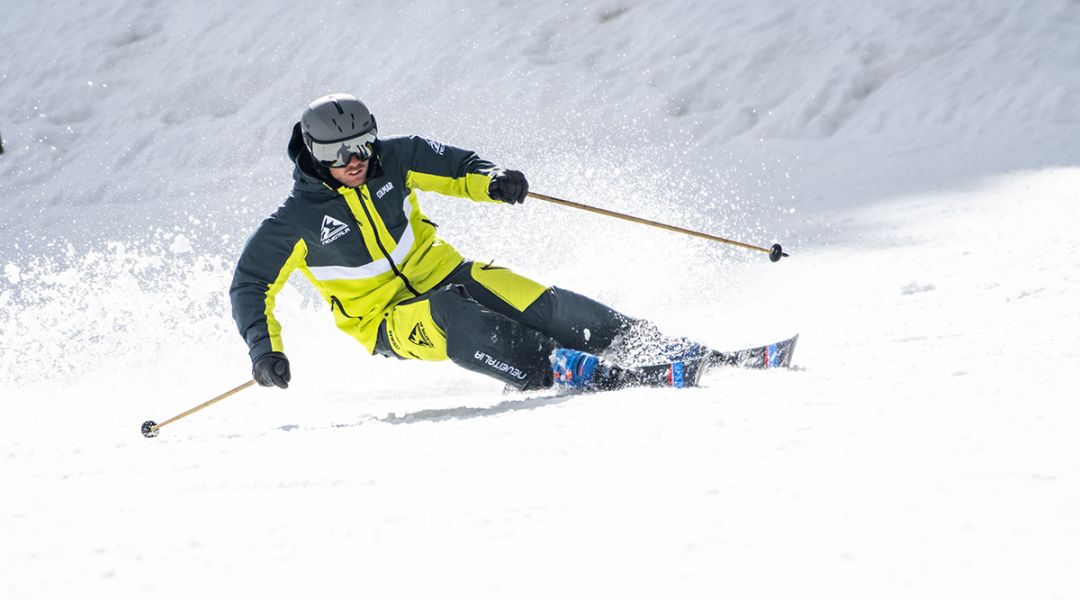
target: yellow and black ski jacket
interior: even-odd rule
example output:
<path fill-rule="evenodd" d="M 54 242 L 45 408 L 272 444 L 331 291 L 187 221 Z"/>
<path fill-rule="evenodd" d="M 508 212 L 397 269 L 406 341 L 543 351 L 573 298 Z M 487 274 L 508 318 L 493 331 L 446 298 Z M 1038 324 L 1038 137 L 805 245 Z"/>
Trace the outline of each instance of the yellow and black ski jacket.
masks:
<path fill-rule="evenodd" d="M 487 193 L 495 166 L 472 152 L 415 136 L 378 139 L 366 183 L 354 189 L 340 184 L 322 167 L 315 164 L 302 141 L 299 123 L 295 124 L 288 152 L 294 163 L 294 188 L 289 198 L 262 224 L 248 241 L 238 261 L 230 291 L 234 319 L 249 348 L 252 360 L 272 351 L 283 351 L 280 323 L 274 317 L 275 296 L 295 269 L 300 269 L 329 305 L 338 326 L 373 352 L 380 323 L 388 308 L 432 289 L 462 262 L 462 255 L 436 235 L 435 225 L 420 211 L 415 190 L 429 191 L 485 202 L 495 202 Z"/>

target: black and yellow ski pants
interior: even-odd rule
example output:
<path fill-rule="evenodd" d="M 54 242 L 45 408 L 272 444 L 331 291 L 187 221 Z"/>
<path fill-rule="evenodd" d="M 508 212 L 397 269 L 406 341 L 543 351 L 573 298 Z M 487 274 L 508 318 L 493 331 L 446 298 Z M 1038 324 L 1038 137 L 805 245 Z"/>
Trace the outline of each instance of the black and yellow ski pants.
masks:
<path fill-rule="evenodd" d="M 408 359 L 433 360 L 450 360 L 462 367 L 492 376 L 520 390 L 548 388 L 552 382 L 550 355 L 555 347 L 565 347 L 599 354 L 609 347 L 614 339 L 629 328 L 634 320 L 594 300 L 567 290 L 544 286 L 503 267 L 464 261 L 446 278 L 430 291 L 393 307 L 380 326 L 375 351 L 382 355 Z"/>

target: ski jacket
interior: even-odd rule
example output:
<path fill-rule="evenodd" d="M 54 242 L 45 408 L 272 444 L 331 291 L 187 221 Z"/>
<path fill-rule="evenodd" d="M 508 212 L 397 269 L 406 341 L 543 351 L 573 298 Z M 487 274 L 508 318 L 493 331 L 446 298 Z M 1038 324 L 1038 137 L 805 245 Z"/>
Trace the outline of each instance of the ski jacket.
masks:
<path fill-rule="evenodd" d="M 302 140 L 299 122 L 295 124 L 288 152 L 294 163 L 294 189 L 284 203 L 262 223 L 247 242 L 238 261 L 230 290 L 233 316 L 253 360 L 272 351 L 282 352 L 281 326 L 274 316 L 275 296 L 295 269 L 299 269 L 329 305 L 337 326 L 374 352 L 378 328 L 389 307 L 428 291 L 450 274 L 463 260 L 461 254 L 436 235 L 436 226 L 420 211 L 415 190 L 429 191 L 485 202 L 496 202 L 487 194 L 495 165 L 478 157 L 475 153 L 415 136 L 379 138 L 365 184 L 355 188 L 342 185 L 312 159 Z"/>

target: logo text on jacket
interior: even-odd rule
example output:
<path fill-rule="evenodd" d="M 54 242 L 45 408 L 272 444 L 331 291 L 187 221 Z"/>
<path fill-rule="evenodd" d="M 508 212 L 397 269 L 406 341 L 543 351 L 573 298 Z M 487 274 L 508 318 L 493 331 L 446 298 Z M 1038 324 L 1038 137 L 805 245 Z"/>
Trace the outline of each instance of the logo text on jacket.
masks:
<path fill-rule="evenodd" d="M 423 139 L 432 149 L 437 155 L 442 156 L 444 155 L 445 147 L 442 143 L 433 140 L 427 139 Z"/>
<path fill-rule="evenodd" d="M 324 215 L 321 230 L 321 241 L 323 245 L 329 244 L 349 232 L 349 227 L 344 223 L 328 215 Z"/>
<path fill-rule="evenodd" d="M 382 186 L 376 193 L 377 198 L 381 199 L 384 195 L 393 189 L 393 182 L 391 181 Z"/>

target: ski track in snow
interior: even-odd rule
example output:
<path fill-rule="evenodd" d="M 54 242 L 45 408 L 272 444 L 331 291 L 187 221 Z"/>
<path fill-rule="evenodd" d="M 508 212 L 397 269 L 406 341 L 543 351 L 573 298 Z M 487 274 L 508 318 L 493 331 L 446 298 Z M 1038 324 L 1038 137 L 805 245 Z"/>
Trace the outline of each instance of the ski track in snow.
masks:
<path fill-rule="evenodd" d="M 0 56 L 0 195 L 3 199 L 0 287 L 0 597 L 24 599 L 93 595 L 322 597 L 347 591 L 389 597 L 1071 598 L 1080 594 L 1080 476 L 1078 385 L 1080 132 L 1080 3 L 1073 1 L 885 3 L 826 0 L 811 7 L 787 3 L 491 3 L 451 2 L 337 6 L 331 19 L 306 2 L 193 8 L 158 2 L 5 6 L 0 32 L 13 52 Z M 244 381 L 250 368 L 224 293 L 236 251 L 254 225 L 287 191 L 284 139 L 303 102 L 333 89 L 369 96 L 383 128 L 430 135 L 525 169 L 535 189 L 757 243 L 782 242 L 792 256 L 779 262 L 557 207 L 481 207 L 425 195 L 421 200 L 443 234 L 470 257 L 491 258 L 728 350 L 801 334 L 792 371 L 711 371 L 701 389 L 503 396 L 499 384 L 451 366 L 375 359 L 336 331 L 318 300 L 300 285 L 288 285 L 277 303 L 295 379 L 289 391 L 249 389 L 142 439 L 136 428 L 146 419 L 164 420 Z M 366 39 L 357 69 L 345 68 L 349 48 L 315 41 L 357 34 Z"/>

